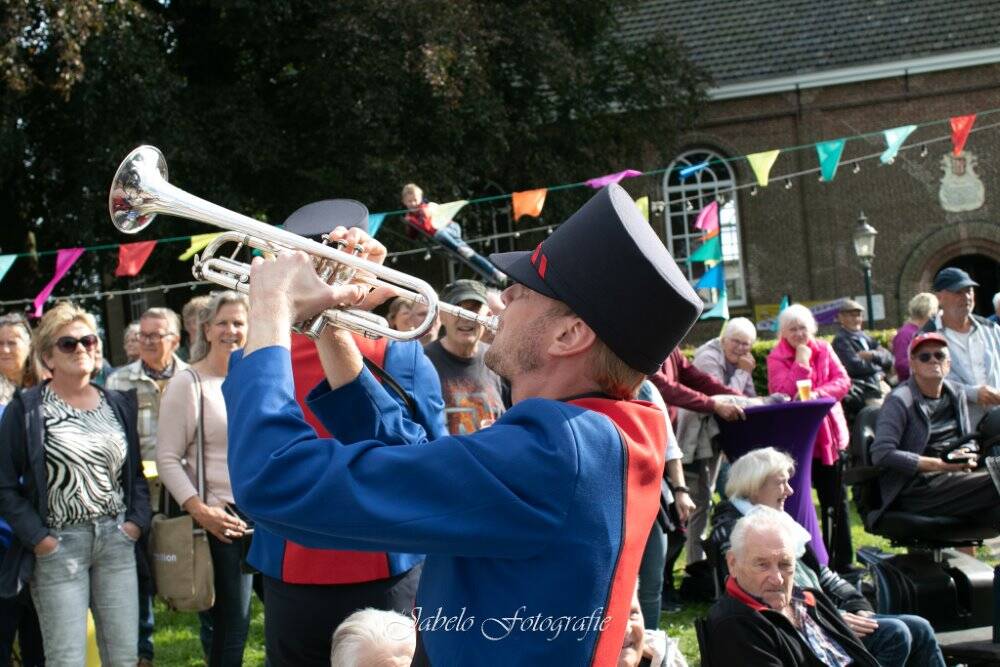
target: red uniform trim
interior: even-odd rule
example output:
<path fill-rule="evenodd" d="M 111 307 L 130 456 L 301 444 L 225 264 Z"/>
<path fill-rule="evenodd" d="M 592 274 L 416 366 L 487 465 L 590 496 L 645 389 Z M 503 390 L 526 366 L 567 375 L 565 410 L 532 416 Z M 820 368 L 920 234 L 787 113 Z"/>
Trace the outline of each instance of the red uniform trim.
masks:
<path fill-rule="evenodd" d="M 606 415 L 613 422 L 621 437 L 625 464 L 622 494 L 622 541 L 605 608 L 606 624 L 598 639 L 591 665 L 615 665 L 621 650 L 641 559 L 651 527 L 659 508 L 660 482 L 663 473 L 666 429 L 662 413 L 638 409 L 646 405 L 637 401 L 619 401 L 597 398 L 573 400 L 569 403 Z"/>
<path fill-rule="evenodd" d="M 386 578 L 391 575 L 387 554 L 380 552 L 363 552 L 306 548 L 286 539 L 282 567 L 282 579 L 285 583 L 330 585 L 367 582 Z M 330 437 L 329 433 L 308 407 L 305 400 L 309 392 L 325 377 L 314 344 L 305 335 L 293 335 L 291 351 L 296 400 L 300 405 L 306 420 L 316 431 L 320 437 Z M 388 339 L 369 340 L 359 336 L 354 336 L 362 355 L 384 368 Z"/>

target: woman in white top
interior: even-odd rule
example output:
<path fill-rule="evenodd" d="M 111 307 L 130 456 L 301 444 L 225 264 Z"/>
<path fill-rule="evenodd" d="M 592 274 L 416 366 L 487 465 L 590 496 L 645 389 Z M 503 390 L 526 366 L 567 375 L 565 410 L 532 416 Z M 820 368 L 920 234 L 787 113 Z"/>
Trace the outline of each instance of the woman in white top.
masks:
<path fill-rule="evenodd" d="M 176 374 L 163 393 L 158 424 L 157 465 L 161 481 L 173 497 L 208 534 L 213 563 L 216 600 L 211 610 L 202 613 L 201 640 L 209 667 L 241 665 L 249 626 L 252 577 L 241 570 L 242 544 L 247 526 L 235 510 L 227 463 L 227 415 L 221 388 L 226 375 L 230 353 L 245 346 L 248 306 L 246 296 L 228 291 L 215 294 L 209 304 L 199 312 L 197 334 L 191 350 L 191 369 Z M 197 486 L 197 430 L 200 413 L 203 427 L 205 498 L 200 497 Z"/>

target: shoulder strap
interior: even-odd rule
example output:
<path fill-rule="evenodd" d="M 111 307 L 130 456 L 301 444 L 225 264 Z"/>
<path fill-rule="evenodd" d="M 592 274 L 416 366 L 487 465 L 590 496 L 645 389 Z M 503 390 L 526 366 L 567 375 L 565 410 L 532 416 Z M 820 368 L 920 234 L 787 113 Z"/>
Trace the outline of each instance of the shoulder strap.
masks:
<path fill-rule="evenodd" d="M 189 367 L 183 370 L 192 376 L 196 397 L 196 470 L 198 494 L 202 501 L 206 501 L 205 485 L 204 458 L 204 436 L 203 395 L 199 376 L 193 368 Z"/>
<path fill-rule="evenodd" d="M 354 338 L 362 354 L 365 365 L 369 370 L 382 384 L 399 397 L 407 408 L 412 418 L 417 419 L 416 403 L 412 397 L 385 368 L 385 359 L 390 342 L 388 338 L 382 338 L 372 341 L 356 334 Z"/>

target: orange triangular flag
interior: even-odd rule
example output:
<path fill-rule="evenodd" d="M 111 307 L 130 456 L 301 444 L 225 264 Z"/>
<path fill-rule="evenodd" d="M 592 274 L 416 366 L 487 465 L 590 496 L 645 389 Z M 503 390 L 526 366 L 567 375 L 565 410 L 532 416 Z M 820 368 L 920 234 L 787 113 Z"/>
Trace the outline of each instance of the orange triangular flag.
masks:
<path fill-rule="evenodd" d="M 969 115 L 953 117 L 950 120 L 952 130 L 953 152 L 953 156 L 959 156 L 964 148 L 965 144 L 976 118 L 976 113 Z"/>
<path fill-rule="evenodd" d="M 513 214 L 515 222 L 521 217 L 525 215 L 529 215 L 535 217 L 539 217 L 543 208 L 547 192 L 546 188 L 517 192 L 512 194 Z"/>
<path fill-rule="evenodd" d="M 115 273 L 117 277 L 135 276 L 139 273 L 155 247 L 157 241 L 146 241 L 119 245 L 119 261 Z"/>

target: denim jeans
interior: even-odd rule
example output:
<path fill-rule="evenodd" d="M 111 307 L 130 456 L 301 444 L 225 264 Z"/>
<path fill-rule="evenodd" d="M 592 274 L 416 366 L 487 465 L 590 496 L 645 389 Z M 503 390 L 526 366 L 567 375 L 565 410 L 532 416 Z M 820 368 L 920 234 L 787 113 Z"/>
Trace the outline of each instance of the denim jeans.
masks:
<path fill-rule="evenodd" d="M 200 638 L 208 667 L 240 667 L 243 662 L 243 655 L 250 622 L 250 602 L 252 591 L 252 576 L 241 571 L 242 546 L 239 540 L 226 545 L 209 533 L 209 542 L 214 569 L 215 603 L 211 609 L 199 614 L 201 622 Z"/>
<path fill-rule="evenodd" d="M 654 520 L 643 554 L 639 571 L 638 597 L 646 629 L 654 630 L 659 629 L 667 538 L 659 523 Z"/>
<path fill-rule="evenodd" d="M 864 645 L 883 667 L 945 667 L 945 662 L 933 630 L 928 621 L 922 617 L 910 615 L 875 615 L 874 619 L 878 622 L 879 626 L 876 631 L 863 638 Z"/>
<path fill-rule="evenodd" d="M 51 667 L 78 667 L 85 664 L 88 607 L 92 610 L 96 627 L 98 647 L 102 664 L 106 667 L 134 667 L 137 661 L 138 599 L 134 541 L 121 529 L 122 518 L 103 517 L 94 521 L 65 527 L 51 532 L 58 539 L 58 545 L 52 553 L 37 557 L 30 585 L 41 628 L 47 665 Z"/>

